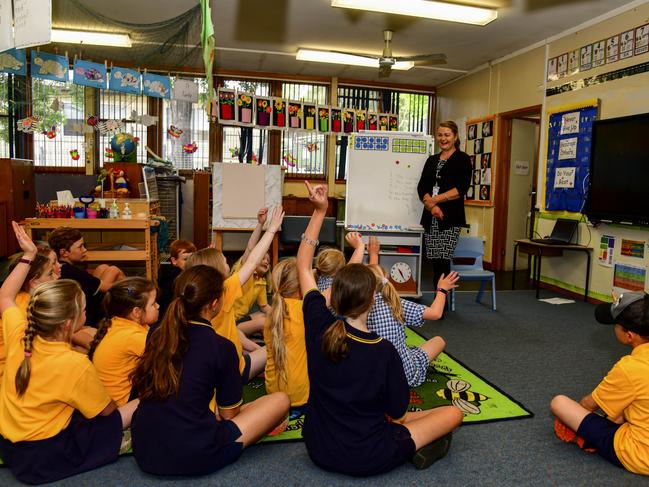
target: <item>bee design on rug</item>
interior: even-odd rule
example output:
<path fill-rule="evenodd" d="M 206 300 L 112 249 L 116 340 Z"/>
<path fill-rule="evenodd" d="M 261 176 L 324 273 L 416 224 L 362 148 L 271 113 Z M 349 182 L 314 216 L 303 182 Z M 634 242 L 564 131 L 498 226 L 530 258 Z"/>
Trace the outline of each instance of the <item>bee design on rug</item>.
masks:
<path fill-rule="evenodd" d="M 479 414 L 480 410 L 479 406 L 481 401 L 485 401 L 489 398 L 481 393 L 469 391 L 471 384 L 465 381 L 455 379 L 453 380 L 449 380 L 446 384 L 446 388 L 440 389 L 436 392 L 437 396 L 444 399 L 450 400 L 454 406 L 458 407 L 462 412 L 469 414 Z"/>

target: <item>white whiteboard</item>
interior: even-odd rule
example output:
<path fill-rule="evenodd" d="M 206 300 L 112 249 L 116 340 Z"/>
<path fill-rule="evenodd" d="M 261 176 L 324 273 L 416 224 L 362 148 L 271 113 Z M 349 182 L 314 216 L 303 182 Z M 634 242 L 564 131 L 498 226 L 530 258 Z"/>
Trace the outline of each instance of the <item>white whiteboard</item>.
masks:
<path fill-rule="evenodd" d="M 418 197 L 417 186 L 426 160 L 432 151 L 432 137 L 417 134 L 377 132 L 360 132 L 352 135 L 349 140 L 347 163 L 346 208 L 345 227 L 355 230 L 405 231 L 419 227 L 423 206 Z"/>
<path fill-rule="evenodd" d="M 263 201 L 270 211 L 276 206 L 282 203 L 282 194 L 283 174 L 279 165 L 269 165 L 253 166 L 246 164 L 213 163 L 212 173 L 213 179 L 213 216 L 212 227 L 217 228 L 254 229 L 257 224 L 256 211 L 254 218 L 242 218 L 232 219 L 223 217 L 223 172 L 222 168 L 229 165 L 228 170 L 237 168 L 244 173 L 252 170 L 262 172 L 265 184 Z M 236 197 L 226 190 L 225 197 L 236 200 L 226 202 L 226 207 L 237 202 L 259 200 L 259 195 L 255 194 L 255 190 L 252 186 L 243 184 L 237 187 Z"/>

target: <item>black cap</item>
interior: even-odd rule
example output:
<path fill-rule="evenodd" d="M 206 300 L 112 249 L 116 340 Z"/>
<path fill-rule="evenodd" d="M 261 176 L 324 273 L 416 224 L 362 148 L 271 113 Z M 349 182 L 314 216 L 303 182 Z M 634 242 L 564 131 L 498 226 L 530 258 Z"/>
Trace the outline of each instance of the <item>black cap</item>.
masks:
<path fill-rule="evenodd" d="M 628 330 L 643 336 L 649 336 L 649 295 L 643 292 L 624 292 L 611 304 L 606 303 L 598 305 L 595 310 L 595 317 L 597 321 L 603 324 L 619 324 Z"/>

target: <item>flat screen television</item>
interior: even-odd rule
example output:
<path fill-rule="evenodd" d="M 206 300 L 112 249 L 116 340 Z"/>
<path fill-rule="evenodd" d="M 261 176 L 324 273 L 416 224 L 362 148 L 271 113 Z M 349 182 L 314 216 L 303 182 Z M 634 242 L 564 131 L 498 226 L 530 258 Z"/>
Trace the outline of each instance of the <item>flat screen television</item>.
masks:
<path fill-rule="evenodd" d="M 592 222 L 613 222 L 649 226 L 649 113 L 639 115 L 595 121 L 593 125 L 589 188 L 584 212 Z"/>

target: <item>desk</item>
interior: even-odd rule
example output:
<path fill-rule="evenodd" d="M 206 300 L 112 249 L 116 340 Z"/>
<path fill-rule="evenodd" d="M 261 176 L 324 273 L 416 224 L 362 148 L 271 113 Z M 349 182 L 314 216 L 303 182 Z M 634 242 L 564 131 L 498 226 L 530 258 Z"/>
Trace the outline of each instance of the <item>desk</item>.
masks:
<path fill-rule="evenodd" d="M 223 243 L 223 232 L 247 232 L 251 233 L 255 229 L 239 228 L 212 228 L 214 235 L 214 242 L 216 250 L 222 251 Z M 272 241 L 271 250 L 271 262 L 274 267 L 279 261 L 278 255 L 279 251 L 279 246 L 278 233 L 275 233 L 274 237 Z M 264 232 L 261 233 L 262 237 Z"/>
<path fill-rule="evenodd" d="M 534 242 L 528 239 L 514 239 L 512 289 L 515 289 L 516 264 L 518 251 L 534 257 L 533 280 L 536 286 L 536 298 L 539 299 L 539 287 L 541 272 L 541 262 L 543 256 L 551 257 L 562 256 L 564 251 L 576 251 L 585 253 L 587 258 L 586 275 L 584 293 L 584 300 L 587 301 L 589 283 L 591 256 L 592 248 L 581 245 L 572 244 L 552 245 Z"/>

